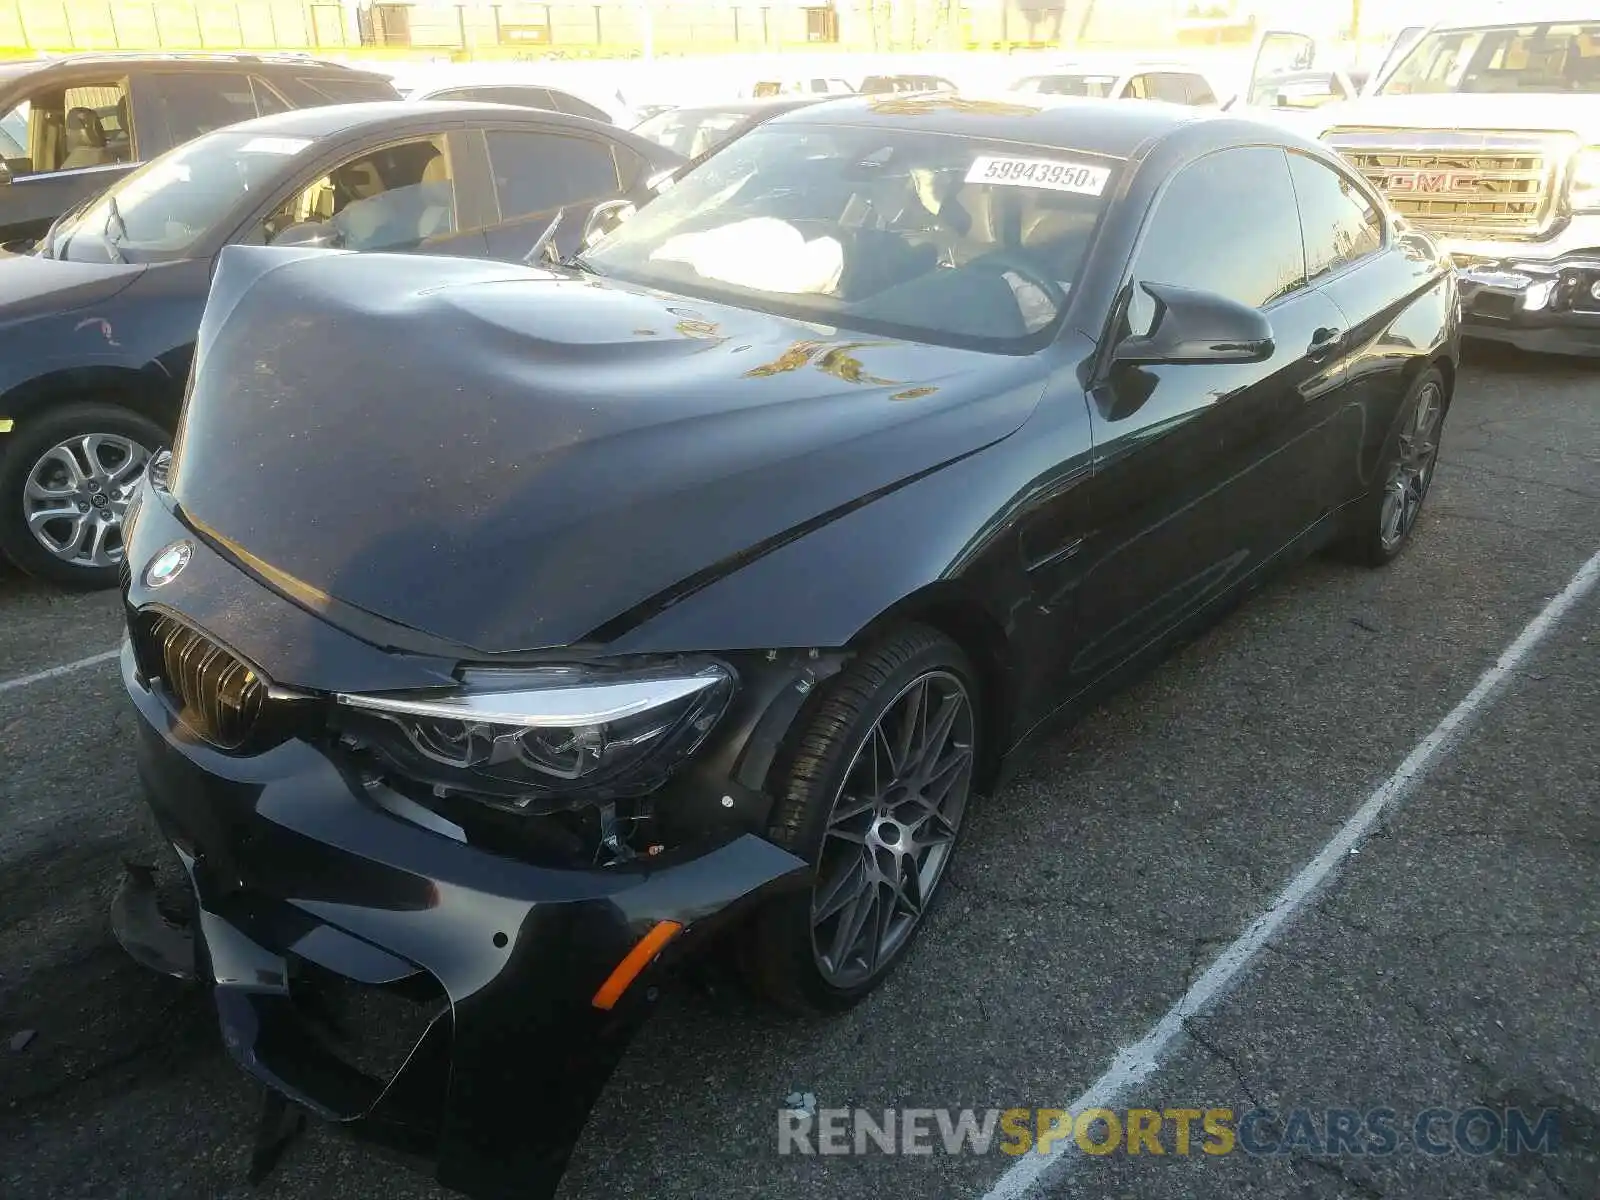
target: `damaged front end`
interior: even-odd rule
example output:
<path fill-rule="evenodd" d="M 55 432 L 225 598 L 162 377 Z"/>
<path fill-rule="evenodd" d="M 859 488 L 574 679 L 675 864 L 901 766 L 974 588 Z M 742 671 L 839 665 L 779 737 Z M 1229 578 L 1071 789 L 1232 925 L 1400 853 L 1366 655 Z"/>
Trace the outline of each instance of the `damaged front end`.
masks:
<path fill-rule="evenodd" d="M 159 898 L 153 871 L 131 869 L 112 907 L 120 942 L 143 964 L 211 987 L 228 1052 L 271 1091 L 256 1140 L 255 1174 L 265 1170 L 301 1109 L 429 1167 L 442 1185 L 474 1196 L 534 1198 L 553 1193 L 590 1110 L 674 964 L 747 907 L 805 880 L 807 864 L 763 838 L 765 769 L 806 694 L 831 664 L 804 653 L 708 658 L 652 670 L 636 664 L 527 664 L 488 676 L 360 641 L 261 585 L 187 529 L 171 504 L 145 496 L 128 560 L 147 565 L 168 545 L 184 544 L 183 579 L 129 577 L 122 677 L 138 713 L 138 761 L 154 814 L 177 859 L 186 922 Z"/>

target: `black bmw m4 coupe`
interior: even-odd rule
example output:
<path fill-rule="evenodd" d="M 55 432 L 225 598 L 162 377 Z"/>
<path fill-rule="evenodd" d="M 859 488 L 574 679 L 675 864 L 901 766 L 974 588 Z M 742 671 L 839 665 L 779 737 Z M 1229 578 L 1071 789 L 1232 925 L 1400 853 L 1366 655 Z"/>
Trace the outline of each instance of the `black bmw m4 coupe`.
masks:
<path fill-rule="evenodd" d="M 112 912 L 123 945 L 148 964 L 211 986 L 230 1052 L 267 1087 L 269 1113 L 291 1105 L 426 1161 L 443 1184 L 475 1195 L 533 1197 L 553 1191 L 591 1106 L 675 963 L 715 939 L 733 949 L 756 991 L 788 1010 L 833 1010 L 861 1000 L 903 958 L 948 872 L 970 813 L 1031 745 L 1285 564 L 1326 548 L 1375 566 L 1400 554 L 1417 527 L 1457 373 L 1459 302 L 1450 262 L 1326 148 L 1274 127 L 1172 106 L 932 95 L 847 98 L 781 115 L 712 156 L 579 254 L 545 267 L 260 246 L 223 251 L 173 452 L 153 463 L 130 524 L 123 675 L 138 716 L 140 766 L 193 921 L 176 925 L 156 907 L 151 870 L 130 874 Z"/>

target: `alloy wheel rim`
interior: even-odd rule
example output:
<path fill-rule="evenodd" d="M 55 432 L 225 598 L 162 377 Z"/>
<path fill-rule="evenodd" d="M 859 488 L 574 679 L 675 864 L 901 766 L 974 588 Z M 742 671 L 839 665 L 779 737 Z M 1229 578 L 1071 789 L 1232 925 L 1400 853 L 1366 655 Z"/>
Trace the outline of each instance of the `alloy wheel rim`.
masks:
<path fill-rule="evenodd" d="M 1393 550 L 1408 536 L 1415 524 L 1431 481 L 1438 445 L 1438 429 L 1442 406 L 1442 395 L 1437 385 L 1429 383 L 1419 393 L 1412 413 L 1399 437 L 1399 456 L 1386 487 L 1380 515 L 1380 536 L 1384 550 Z"/>
<path fill-rule="evenodd" d="M 811 916 L 813 951 L 819 970 L 829 983 L 842 989 L 858 986 L 881 972 L 903 948 L 923 916 L 947 866 L 971 790 L 975 719 L 966 684 L 950 671 L 931 671 L 917 677 L 894 697 L 857 748 L 827 819 L 812 893 Z"/>
<path fill-rule="evenodd" d="M 123 526 L 127 509 L 151 451 L 129 438 L 107 433 L 91 433 L 56 444 L 40 456 L 28 474 L 24 490 L 24 517 L 36 542 L 57 559 L 79 568 L 103 568 L 119 566 L 124 559 Z"/>

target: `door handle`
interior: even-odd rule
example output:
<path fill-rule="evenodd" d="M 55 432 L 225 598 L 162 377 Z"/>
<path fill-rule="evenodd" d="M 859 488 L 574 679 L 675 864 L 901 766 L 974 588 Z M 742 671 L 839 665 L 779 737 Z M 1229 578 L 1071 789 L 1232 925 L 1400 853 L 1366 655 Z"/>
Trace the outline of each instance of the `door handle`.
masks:
<path fill-rule="evenodd" d="M 1320 361 L 1330 356 L 1343 342 L 1343 331 L 1333 327 L 1319 327 L 1313 333 L 1305 356 L 1313 361 Z"/>

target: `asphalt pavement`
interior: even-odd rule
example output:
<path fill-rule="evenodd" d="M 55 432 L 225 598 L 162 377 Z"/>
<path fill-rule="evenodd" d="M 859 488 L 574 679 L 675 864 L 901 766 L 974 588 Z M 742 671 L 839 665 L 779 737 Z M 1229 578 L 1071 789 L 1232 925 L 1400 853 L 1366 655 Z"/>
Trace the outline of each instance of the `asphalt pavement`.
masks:
<path fill-rule="evenodd" d="M 1499 354 L 1473 356 L 1446 426 L 1441 466 L 1415 544 L 1391 568 L 1371 572 L 1318 559 L 1295 569 L 1044 750 L 1023 778 L 975 811 L 946 892 L 909 958 L 877 995 L 843 1018 L 794 1024 L 763 1013 L 713 973 L 668 997 L 600 1101 L 562 1190 L 566 1198 L 999 1197 L 1019 1160 L 1003 1154 L 779 1155 L 779 1110 L 787 1106 L 950 1109 L 1066 1108 L 1105 1073 L 1119 1050 L 1143 1037 L 1434 728 L 1600 546 L 1600 392 L 1596 367 Z M 1043 1195 L 1065 1198 L 1600 1196 L 1600 589 L 1575 601 L 1338 872 L 1175 1040 L 1121 1107 L 1263 1112 L 1248 1152 L 1168 1154 L 1064 1154 L 1043 1179 Z M 116 596 L 63 597 L 12 575 L 0 579 L 0 1194 L 31 1197 L 420 1198 L 447 1194 L 326 1131 L 312 1130 L 257 1189 L 243 1180 L 257 1094 L 224 1056 L 205 998 L 134 966 L 111 941 L 105 915 L 120 863 L 149 839 L 128 751 L 131 721 L 111 662 L 27 680 L 110 649 L 118 636 Z M 1428 1111 L 1461 1112 L 1555 1112 L 1560 1138 L 1544 1151 L 1427 1154 L 1405 1137 L 1393 1153 L 1326 1153 L 1327 1111 L 1391 1110 L 1403 1135 Z"/>

